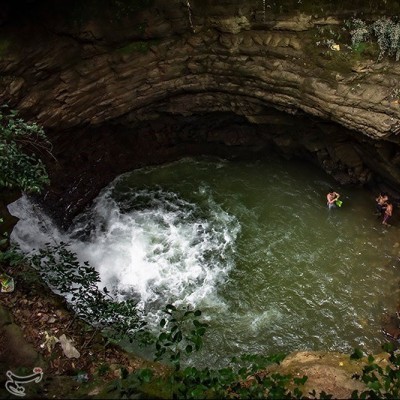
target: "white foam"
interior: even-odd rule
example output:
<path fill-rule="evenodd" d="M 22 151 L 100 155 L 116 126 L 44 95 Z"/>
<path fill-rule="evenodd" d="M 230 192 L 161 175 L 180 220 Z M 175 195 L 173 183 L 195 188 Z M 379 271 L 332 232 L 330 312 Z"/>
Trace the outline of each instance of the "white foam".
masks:
<path fill-rule="evenodd" d="M 9 206 L 10 212 L 20 219 L 12 234 L 12 240 L 20 245 L 23 251 L 28 252 L 41 247 L 47 242 L 67 242 L 78 257 L 81 262 L 87 261 L 99 272 L 101 279 L 100 287 L 107 286 L 118 298 L 133 297 L 139 299 L 139 306 L 151 314 L 157 309 L 157 305 L 164 305 L 168 303 L 189 304 L 194 307 L 220 304 L 216 291 L 218 285 L 222 283 L 233 266 L 234 243 L 240 228 L 236 219 L 221 209 L 213 200 L 207 188 L 201 188 L 199 192 L 205 200 L 205 204 L 202 208 L 179 197 L 174 193 L 157 190 L 142 190 L 131 193 L 118 202 L 113 199 L 113 185 L 99 196 L 91 210 L 79 217 L 68 232 L 62 232 L 38 209 L 25 196 Z"/>
<path fill-rule="evenodd" d="M 67 239 L 67 237 L 54 225 L 52 221 L 39 207 L 34 205 L 24 194 L 21 198 L 8 206 L 9 212 L 20 219 L 14 228 L 11 237 L 11 241 L 18 244 L 23 252 L 29 253 L 36 249 L 44 247 L 46 243 L 57 244 Z"/>

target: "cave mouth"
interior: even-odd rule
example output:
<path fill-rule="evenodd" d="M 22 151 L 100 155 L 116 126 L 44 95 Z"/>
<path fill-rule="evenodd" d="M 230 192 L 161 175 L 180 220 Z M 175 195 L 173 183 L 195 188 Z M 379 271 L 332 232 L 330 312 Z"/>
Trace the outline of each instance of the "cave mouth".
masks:
<path fill-rule="evenodd" d="M 81 261 L 87 261 L 99 271 L 102 282 L 116 297 L 137 299 L 150 323 L 157 327 L 161 317 L 159 311 L 167 303 L 187 305 L 201 309 L 211 328 L 204 349 L 190 361 L 199 365 L 225 365 L 231 357 L 243 353 L 285 353 L 296 350 L 328 350 L 349 353 L 356 346 L 367 352 L 378 352 L 384 339 L 381 329 L 385 315 L 394 314 L 396 301 L 393 297 L 398 282 L 397 229 L 385 228 L 374 214 L 374 201 L 360 188 L 341 186 L 319 168 L 307 162 L 287 159 L 272 154 L 262 160 L 245 159 L 229 161 L 214 157 L 186 158 L 159 166 L 145 167 L 122 175 L 102 190 L 92 206 L 79 215 L 66 230 L 61 230 L 24 199 L 11 206 L 11 210 L 20 220 L 13 232 L 13 239 L 27 252 L 53 239 L 68 242 Z M 339 209 L 327 210 L 325 194 L 332 184 L 341 194 L 344 205 Z"/>
<path fill-rule="evenodd" d="M 374 187 L 381 184 L 381 190 L 395 192 L 392 177 L 385 167 L 384 157 L 393 153 L 395 146 L 391 143 L 380 143 L 381 152 L 376 151 L 376 142 L 362 134 L 348 130 L 337 124 L 303 114 L 291 115 L 273 108 L 266 108 L 262 116 L 246 117 L 229 112 L 217 112 L 193 115 L 156 114 L 153 119 L 134 123 L 126 117 L 101 126 L 88 127 L 78 130 L 48 133 L 54 145 L 54 154 L 57 161 L 49 160 L 51 187 L 38 199 L 50 215 L 65 228 L 77 214 L 84 210 L 105 186 L 122 173 L 146 166 L 158 165 L 187 157 L 205 155 L 220 157 L 226 159 L 262 159 L 276 153 L 287 159 L 295 158 L 312 162 L 333 177 L 335 181 L 343 185 Z"/>

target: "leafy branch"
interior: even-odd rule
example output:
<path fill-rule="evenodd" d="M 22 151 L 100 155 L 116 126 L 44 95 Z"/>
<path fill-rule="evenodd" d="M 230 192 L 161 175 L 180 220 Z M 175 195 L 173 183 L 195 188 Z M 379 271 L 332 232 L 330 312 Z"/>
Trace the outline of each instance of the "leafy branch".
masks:
<path fill-rule="evenodd" d="M 38 153 L 52 155 L 52 146 L 41 127 L 35 123 L 27 122 L 18 117 L 18 112 L 14 110 L 9 111 L 7 106 L 2 106 L 0 110 L 0 187 L 12 189 L 16 188 L 26 192 L 39 192 L 43 187 L 49 183 L 48 175 L 45 166 Z"/>
<path fill-rule="evenodd" d="M 65 297 L 70 301 L 77 316 L 99 329 L 106 330 L 107 335 L 117 340 L 123 338 L 129 337 L 131 341 L 135 333 L 145 327 L 145 323 L 139 314 L 136 302 L 130 299 L 122 301 L 118 301 L 111 296 L 107 288 L 99 289 L 100 277 L 98 272 L 87 262 L 81 263 L 77 258 L 76 254 L 71 251 L 66 243 L 61 242 L 57 245 L 46 244 L 45 248 L 41 249 L 30 258 L 32 265 L 36 268 L 43 279 L 51 289 Z"/>
<path fill-rule="evenodd" d="M 391 398 L 393 399 L 400 398 L 400 355 L 395 349 L 393 343 L 389 342 L 382 346 L 385 351 L 389 354 L 388 360 L 389 362 L 384 368 L 376 362 L 375 358 L 370 354 L 367 359 L 367 364 L 363 369 L 361 376 L 352 377 L 365 383 L 368 389 L 360 393 L 357 390 L 352 393 L 352 399 L 369 399 Z M 356 356 L 358 359 L 362 355 L 359 350 Z"/>
<path fill-rule="evenodd" d="M 198 351 L 202 347 L 204 334 L 206 333 L 207 323 L 201 322 L 197 318 L 201 316 L 201 310 L 191 310 L 187 307 L 180 309 L 171 304 L 167 304 L 164 310 L 166 317 L 160 320 L 160 325 L 161 331 L 155 343 L 156 351 L 156 361 L 167 358 L 174 366 L 176 371 L 180 370 L 181 362 L 181 356 L 184 354 L 190 354 L 194 350 Z"/>

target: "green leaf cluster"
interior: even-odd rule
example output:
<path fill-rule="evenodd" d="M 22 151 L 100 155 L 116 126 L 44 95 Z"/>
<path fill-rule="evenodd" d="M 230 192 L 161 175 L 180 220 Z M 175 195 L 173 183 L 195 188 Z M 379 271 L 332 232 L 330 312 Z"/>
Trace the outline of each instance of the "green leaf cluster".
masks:
<path fill-rule="evenodd" d="M 202 322 L 197 318 L 201 316 L 201 310 L 192 310 L 188 307 L 178 308 L 172 304 L 168 304 L 163 311 L 167 316 L 161 319 L 160 324 L 161 332 L 155 342 L 156 352 L 156 360 L 166 359 L 174 365 L 176 371 L 180 370 L 181 362 L 181 356 L 184 354 L 188 355 L 194 351 L 199 351 L 203 344 L 203 337 L 209 324 Z"/>
<path fill-rule="evenodd" d="M 81 263 L 78 259 L 76 254 L 69 249 L 66 243 L 61 242 L 60 244 L 52 245 L 48 243 L 34 255 L 30 257 L 31 264 L 36 268 L 47 285 L 57 293 L 66 297 L 70 302 L 77 316 L 99 329 L 105 331 L 108 337 L 117 340 L 128 337 L 132 342 L 132 338 L 138 330 L 143 329 L 146 325 L 137 308 L 137 303 L 131 299 L 119 301 L 112 297 L 107 288 L 99 289 L 100 278 L 98 272 L 87 262 Z"/>
<path fill-rule="evenodd" d="M 12 189 L 16 188 L 26 192 L 38 192 L 50 182 L 43 161 L 39 158 L 38 154 L 51 153 L 51 145 L 42 128 L 35 123 L 29 123 L 18 117 L 17 111 L 9 110 L 7 106 L 0 107 L 0 187 L 8 188 Z"/>
<path fill-rule="evenodd" d="M 23 254 L 19 251 L 18 247 L 12 246 L 8 248 L 6 249 L 8 250 L 0 251 L 0 265 L 1 265 L 5 264 L 10 266 L 13 267 L 23 262 L 25 258 Z M 0 236 L 0 246 L 4 246 L 8 243 L 7 234 L 8 233 L 4 233 L 2 237 Z"/>
<path fill-rule="evenodd" d="M 394 56 L 396 61 L 399 61 L 400 57 L 400 23 L 388 17 L 384 17 L 377 20 L 370 24 L 358 18 L 348 22 L 353 48 L 358 49 L 360 44 L 369 41 L 376 41 L 379 47 L 379 53 L 378 60 L 381 60 L 385 55 Z"/>
<path fill-rule="evenodd" d="M 395 350 L 393 343 L 389 342 L 382 347 L 389 355 L 388 359 L 389 363 L 384 367 L 378 364 L 373 356 L 369 355 L 367 359 L 367 365 L 363 368 L 362 375 L 354 378 L 362 381 L 367 385 L 368 389 L 360 393 L 357 390 L 352 393 L 352 399 L 396 399 L 400 398 L 400 356 L 399 352 Z"/>
<path fill-rule="evenodd" d="M 168 388 L 166 398 L 199 399 L 218 398 L 277 398 L 281 399 L 302 398 L 302 392 L 299 388 L 307 381 L 307 377 L 296 377 L 275 373 L 269 374 L 265 372 L 267 366 L 281 362 L 285 356 L 280 354 L 267 357 L 259 355 L 244 355 L 232 359 L 230 365 L 221 369 L 215 369 L 207 368 L 201 369 L 191 366 L 182 367 L 184 356 L 188 357 L 192 352 L 201 350 L 203 344 L 203 340 L 209 326 L 200 320 L 202 312 L 185 307 L 178 307 L 172 304 L 167 304 L 164 310 L 165 317 L 159 322 L 160 332 L 154 343 L 156 348 L 155 361 L 165 360 L 172 365 L 173 369 L 168 377 L 160 378 L 146 370 L 140 374 L 145 374 L 146 381 L 151 387 Z M 138 380 L 134 373 L 132 376 L 120 384 L 120 391 L 125 395 L 132 395 L 139 392 L 144 379 Z M 293 391 L 287 389 L 290 385 L 294 387 Z M 127 382 L 131 382 L 131 387 Z"/>

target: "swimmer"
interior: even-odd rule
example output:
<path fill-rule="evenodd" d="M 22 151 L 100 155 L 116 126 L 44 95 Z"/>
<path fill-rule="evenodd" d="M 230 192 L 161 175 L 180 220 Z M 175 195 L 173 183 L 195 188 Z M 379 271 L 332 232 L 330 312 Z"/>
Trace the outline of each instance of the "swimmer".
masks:
<path fill-rule="evenodd" d="M 336 208 L 336 202 L 339 198 L 340 197 L 339 193 L 335 192 L 331 187 L 327 195 L 327 205 L 329 209 L 334 208 Z"/>
<path fill-rule="evenodd" d="M 383 215 L 384 213 L 386 208 L 386 204 L 389 199 L 387 193 L 383 192 L 382 191 L 376 199 L 377 204 L 376 205 L 376 211 L 378 215 Z"/>
<path fill-rule="evenodd" d="M 393 212 L 393 206 L 391 202 L 389 201 L 386 202 L 386 207 L 384 212 L 382 224 L 389 226 L 388 221 L 391 217 Z"/>

